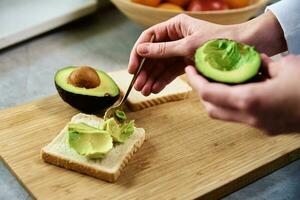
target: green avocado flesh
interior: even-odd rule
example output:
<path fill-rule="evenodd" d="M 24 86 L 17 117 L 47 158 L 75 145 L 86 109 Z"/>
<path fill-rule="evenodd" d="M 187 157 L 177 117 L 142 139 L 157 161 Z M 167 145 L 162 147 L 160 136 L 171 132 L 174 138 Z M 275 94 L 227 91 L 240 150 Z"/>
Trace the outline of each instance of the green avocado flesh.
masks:
<path fill-rule="evenodd" d="M 224 39 L 218 39 L 216 40 L 211 40 L 207 42 L 202 46 L 196 50 L 195 57 L 195 62 L 197 70 L 203 75 L 208 78 L 215 81 L 226 83 L 242 83 L 254 77 L 258 73 L 260 66 L 261 62 L 259 53 L 252 47 L 244 44 L 239 43 L 235 41 Z"/>
<path fill-rule="evenodd" d="M 88 125 L 84 123 L 69 123 L 68 128 L 68 142 L 69 146 L 73 149 L 79 154 L 86 157 L 95 159 L 97 158 L 101 158 L 105 157 L 108 152 L 113 148 L 113 141 L 115 142 L 124 143 L 134 132 L 134 121 L 126 122 L 125 121 L 121 123 L 114 118 L 110 118 L 104 122 L 102 127 L 93 127 Z M 123 112 L 125 117 L 126 117 L 125 113 Z"/>
<path fill-rule="evenodd" d="M 96 71 L 100 79 L 100 83 L 99 86 L 93 88 L 77 87 L 69 83 L 68 79 L 70 74 L 75 70 L 79 68 L 71 66 L 60 69 L 56 74 L 55 77 L 55 86 L 61 98 L 68 104 L 84 113 L 93 114 L 101 113 L 105 109 L 111 106 L 119 99 L 120 93 L 119 89 L 117 85 L 111 77 L 103 71 L 97 70 Z"/>
<path fill-rule="evenodd" d="M 114 114 L 115 118 L 119 121 L 122 122 L 126 120 L 127 118 L 125 112 L 120 110 L 116 110 Z"/>
<path fill-rule="evenodd" d="M 76 87 L 69 83 L 68 82 L 67 80 L 69 76 L 76 68 L 77 67 L 67 67 L 58 71 L 55 76 L 55 83 L 63 89 L 72 93 L 84 95 L 100 97 L 107 96 L 115 96 L 119 95 L 119 89 L 115 82 L 104 72 L 99 70 L 97 70 L 97 72 L 100 78 L 101 82 L 100 86 L 99 86 L 95 88 L 88 89 L 84 88 Z"/>
<path fill-rule="evenodd" d="M 80 123 L 76 124 L 70 123 L 68 127 L 69 141 L 68 139 L 69 145 L 69 146 L 75 150 L 78 154 L 89 157 L 90 158 L 103 158 L 113 147 L 113 142 L 112 138 L 108 132 L 104 130 L 99 129 L 89 126 L 88 125 L 84 123 Z"/>
<path fill-rule="evenodd" d="M 115 118 L 111 118 L 107 120 L 106 120 L 104 124 L 103 129 L 109 132 L 113 138 L 114 141 L 117 142 L 123 143 L 133 134 L 134 130 L 134 121 L 129 121 L 131 122 L 119 124 L 117 120 Z"/>

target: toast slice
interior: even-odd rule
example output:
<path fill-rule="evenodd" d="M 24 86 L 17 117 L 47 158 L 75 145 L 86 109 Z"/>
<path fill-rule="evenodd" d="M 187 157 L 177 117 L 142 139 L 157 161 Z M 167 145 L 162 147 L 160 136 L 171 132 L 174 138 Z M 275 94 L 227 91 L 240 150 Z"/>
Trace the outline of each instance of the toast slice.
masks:
<path fill-rule="evenodd" d="M 41 150 L 41 157 L 45 162 L 68 169 L 76 171 L 85 174 L 110 182 L 115 182 L 118 178 L 126 165 L 132 157 L 135 152 L 141 147 L 145 139 L 145 133 L 144 129 L 140 128 L 135 128 L 134 132 L 125 143 L 121 144 L 114 145 L 113 149 L 109 151 L 105 158 L 101 159 L 90 159 L 85 157 L 78 154 L 72 149 L 68 147 L 67 140 L 67 126 L 65 126 L 63 130 L 46 146 Z M 70 122 L 76 123 L 83 122 L 91 126 L 98 127 L 103 121 L 102 119 L 97 117 L 93 115 L 80 114 L 74 115 Z"/>
<path fill-rule="evenodd" d="M 149 107 L 172 101 L 176 101 L 188 98 L 189 94 L 191 93 L 192 89 L 186 82 L 179 78 L 177 78 L 163 89 L 160 93 L 156 94 L 152 94 L 147 97 L 144 96 L 133 88 L 128 98 L 126 103 L 131 110 L 135 111 L 143 109 Z M 124 93 L 125 93 L 131 81 L 132 77 L 126 70 L 121 70 L 123 71 L 118 71 L 110 73 L 109 74 L 114 80 L 120 88 L 120 90 Z"/>

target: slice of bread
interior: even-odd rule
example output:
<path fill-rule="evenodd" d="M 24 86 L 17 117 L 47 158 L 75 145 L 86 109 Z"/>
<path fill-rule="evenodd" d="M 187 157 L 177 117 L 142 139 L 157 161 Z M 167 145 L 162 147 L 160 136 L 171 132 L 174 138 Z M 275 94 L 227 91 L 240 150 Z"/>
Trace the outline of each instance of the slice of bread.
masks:
<path fill-rule="evenodd" d="M 113 149 L 107 154 L 105 158 L 101 159 L 89 159 L 76 153 L 73 149 L 69 148 L 67 141 L 67 125 L 50 143 L 41 150 L 41 157 L 45 162 L 69 169 L 101 179 L 110 182 L 115 182 L 118 178 L 120 176 L 121 172 L 132 157 L 135 152 L 141 147 L 145 139 L 145 133 L 144 129 L 140 128 L 135 128 L 134 132 L 125 143 L 121 144 L 114 145 Z M 71 122 L 78 123 L 83 122 L 91 126 L 98 127 L 104 120 L 93 115 L 80 114 L 76 114 L 71 120 Z"/>
<path fill-rule="evenodd" d="M 149 107 L 157 105 L 168 102 L 180 100 L 188 98 L 189 95 L 192 90 L 192 88 L 184 81 L 179 78 L 177 78 L 173 81 L 163 89 L 160 93 L 156 94 L 152 94 L 147 97 L 144 96 L 133 88 L 128 98 L 126 103 L 131 110 L 135 111 L 143 109 Z M 123 71 L 118 71 L 109 73 L 110 75 L 118 85 L 123 93 L 125 93 L 131 81 L 132 77 L 126 70 L 121 70 Z"/>

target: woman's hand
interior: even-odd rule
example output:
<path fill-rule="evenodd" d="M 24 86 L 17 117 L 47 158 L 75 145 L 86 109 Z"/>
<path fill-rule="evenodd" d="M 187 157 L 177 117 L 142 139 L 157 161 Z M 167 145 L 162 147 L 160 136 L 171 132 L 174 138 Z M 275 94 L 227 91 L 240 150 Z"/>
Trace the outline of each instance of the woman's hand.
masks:
<path fill-rule="evenodd" d="M 135 73 L 140 61 L 140 56 L 148 58 L 135 84 L 135 89 L 142 92 L 142 94 L 146 96 L 152 93 L 158 93 L 168 84 L 178 76 L 184 73 L 184 68 L 189 64 L 193 64 L 193 57 L 195 50 L 204 42 L 212 38 L 229 38 L 241 40 L 239 37 L 239 33 L 234 31 L 234 26 L 223 26 L 195 19 L 186 15 L 182 14 L 160 24 L 158 24 L 144 31 L 136 42 L 132 50 L 130 57 L 129 65 L 128 69 L 129 73 Z M 153 34 L 155 35 L 155 43 L 149 43 L 150 39 Z"/>
<path fill-rule="evenodd" d="M 177 16 L 169 20 L 151 27 L 143 32 L 133 47 L 130 57 L 128 69 L 129 73 L 133 73 L 136 71 L 140 61 L 140 57 L 146 57 L 148 58 L 135 84 L 135 89 L 142 92 L 146 96 L 152 93 L 158 93 L 168 84 L 178 76 L 184 73 L 184 68 L 188 65 L 193 64 L 193 58 L 195 50 L 205 42 L 210 39 L 219 38 L 223 38 L 232 39 L 252 45 L 255 45 L 259 51 L 271 54 L 277 53 L 283 50 L 285 46 L 281 44 L 280 40 L 283 35 L 280 27 L 275 17 L 269 12 L 262 16 L 243 24 L 235 25 L 219 25 L 196 19 L 183 14 Z M 149 43 L 150 39 L 153 34 L 155 35 L 155 43 Z"/>
<path fill-rule="evenodd" d="M 200 96 L 207 111 L 211 117 L 218 119 L 245 123 L 258 128 L 262 129 L 271 134 L 285 133 L 290 132 L 300 132 L 300 88 L 299 90 L 300 81 L 299 77 L 300 73 L 300 57 L 291 55 L 283 58 L 279 62 L 274 62 L 266 56 L 262 55 L 264 71 L 268 72 L 270 78 L 263 82 L 245 84 L 243 85 L 232 86 L 216 83 L 211 83 L 198 74 L 193 66 L 188 66 L 185 70 L 190 83 Z"/>

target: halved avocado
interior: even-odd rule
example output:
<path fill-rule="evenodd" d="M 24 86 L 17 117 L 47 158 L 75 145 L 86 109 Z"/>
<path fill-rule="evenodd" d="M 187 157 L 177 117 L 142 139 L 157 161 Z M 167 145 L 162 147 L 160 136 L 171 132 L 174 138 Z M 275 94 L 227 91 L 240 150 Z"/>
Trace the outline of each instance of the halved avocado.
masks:
<path fill-rule="evenodd" d="M 109 75 L 102 71 L 94 69 L 90 67 L 78 67 L 71 66 L 60 69 L 55 75 L 55 85 L 58 92 L 62 99 L 70 105 L 85 113 L 98 113 L 114 104 L 118 99 L 120 95 L 120 91 L 117 85 L 114 81 Z"/>
<path fill-rule="evenodd" d="M 197 70 L 204 76 L 214 81 L 225 83 L 233 84 L 237 84 L 245 82 L 251 79 L 256 76 L 259 70 L 261 63 L 260 54 L 252 47 L 232 40 L 222 39 L 217 39 L 215 40 L 210 40 L 202 46 L 196 50 L 195 57 L 195 62 Z"/>

